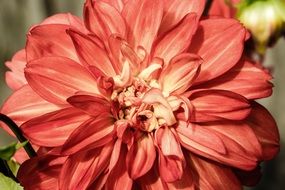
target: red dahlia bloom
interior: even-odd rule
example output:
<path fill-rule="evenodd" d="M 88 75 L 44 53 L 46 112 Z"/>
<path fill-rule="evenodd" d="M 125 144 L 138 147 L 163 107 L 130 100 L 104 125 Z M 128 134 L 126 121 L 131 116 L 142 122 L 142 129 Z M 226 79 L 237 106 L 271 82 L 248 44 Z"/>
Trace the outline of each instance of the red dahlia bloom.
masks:
<path fill-rule="evenodd" d="M 87 0 L 84 7 L 84 23 L 78 18 L 69 14 L 59 14 L 47 19 L 40 25 L 34 27 L 29 31 L 26 48 L 8 64 L 12 71 L 7 73 L 7 84 L 15 90 L 2 107 L 2 111 L 16 121 L 32 144 L 39 147 L 38 157 L 28 160 L 21 166 L 18 176 L 25 189 L 205 189 L 240 189 L 242 184 L 248 184 L 253 181 L 244 180 L 243 175 L 254 175 L 259 162 L 270 159 L 279 151 L 279 136 L 274 120 L 268 112 L 253 100 L 268 96 L 272 93 L 271 75 L 257 63 L 252 63 L 243 57 L 243 46 L 248 34 L 241 24 L 233 19 L 216 18 L 200 20 L 205 2 L 192 0 L 127 0 Z"/>

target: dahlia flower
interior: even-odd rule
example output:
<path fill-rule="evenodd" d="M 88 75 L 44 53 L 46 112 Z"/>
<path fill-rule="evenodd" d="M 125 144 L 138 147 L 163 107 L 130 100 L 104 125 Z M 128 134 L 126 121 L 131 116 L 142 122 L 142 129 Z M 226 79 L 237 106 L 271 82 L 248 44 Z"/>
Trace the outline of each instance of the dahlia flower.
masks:
<path fill-rule="evenodd" d="M 261 161 L 272 159 L 279 150 L 279 136 L 275 122 L 269 112 L 253 100 L 269 96 L 272 92 L 271 75 L 257 63 L 253 63 L 243 56 L 243 45 L 249 34 L 240 23 L 233 19 L 219 18 L 201 19 L 205 1 L 185 0 L 87 0 L 84 6 L 84 20 L 69 14 L 58 14 L 31 28 L 27 36 L 26 48 L 17 53 L 7 65 L 11 70 L 6 75 L 7 83 L 14 91 L 4 104 L 1 111 L 13 119 L 21 128 L 24 134 L 34 146 L 38 148 L 38 156 L 26 161 L 21 165 L 18 177 L 25 189 L 77 189 L 146 189 L 150 190 L 167 189 L 241 189 L 243 185 L 252 185 L 259 176 L 258 165 Z"/>

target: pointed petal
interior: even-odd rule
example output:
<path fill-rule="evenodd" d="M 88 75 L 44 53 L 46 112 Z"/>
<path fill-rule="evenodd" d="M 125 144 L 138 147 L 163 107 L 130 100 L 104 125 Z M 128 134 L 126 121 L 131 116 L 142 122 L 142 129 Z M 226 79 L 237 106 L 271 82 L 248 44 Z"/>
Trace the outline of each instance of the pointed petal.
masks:
<path fill-rule="evenodd" d="M 64 164 L 59 177 L 59 186 L 61 190 L 71 190 L 86 189 L 104 170 L 107 166 L 109 161 L 109 156 L 111 155 L 113 143 L 110 143 L 102 148 L 94 149 L 87 151 L 80 152 L 68 157 L 68 158 Z"/>
<path fill-rule="evenodd" d="M 242 54 L 243 50 L 243 45 L 245 40 L 246 32 L 245 28 L 239 23 L 235 20 L 231 19 L 207 19 L 200 22 L 200 25 L 195 35 L 189 48 L 189 52 L 197 54 L 202 57 L 204 61 L 201 67 L 201 71 L 195 83 L 200 83 L 217 77 L 228 71 L 231 68 L 238 62 Z"/>
<path fill-rule="evenodd" d="M 264 107 L 259 104 L 253 101 L 252 106 L 252 111 L 247 120 L 248 125 L 252 128 L 256 135 L 262 147 L 262 159 L 265 160 L 270 160 L 274 158 L 279 151 L 280 149 L 280 136 L 278 130 L 277 125 L 274 119 L 271 115 Z"/>
<path fill-rule="evenodd" d="M 194 0 L 183 0 L 185 1 L 178 0 L 174 0 L 168 1 L 170 0 L 164 0 L 164 14 L 162 22 L 160 28 L 160 34 L 166 32 L 172 28 L 184 18 L 187 14 L 192 13 L 196 13 L 198 17 L 197 19 L 199 19 L 202 14 L 203 10 L 204 10 L 205 0 L 198 0 L 200 1 Z"/>
<path fill-rule="evenodd" d="M 143 136 L 134 143 L 131 147 L 127 154 L 126 160 L 128 173 L 132 179 L 136 179 L 147 173 L 151 168 L 152 167 L 156 157 L 156 153 L 154 145 L 154 143 L 151 136 L 149 134 L 144 136 Z"/>
<path fill-rule="evenodd" d="M 25 75 L 27 80 L 29 84 L 40 96 L 49 101 L 58 104 L 66 104 L 66 99 L 71 96 L 78 91 L 84 91 L 97 93 L 97 85 L 96 81 L 86 69 L 77 63 L 68 58 L 58 57 L 44 57 L 39 59 L 29 62 L 25 70 Z"/>
<path fill-rule="evenodd" d="M 215 190 L 217 189 L 222 190 L 241 190 L 242 188 L 240 183 L 230 168 L 221 165 L 196 156 L 192 154 L 191 153 L 191 158 L 192 164 L 195 168 L 199 176 L 198 179 L 197 183 L 197 187 L 200 189 L 204 189 Z"/>
<path fill-rule="evenodd" d="M 122 37 L 124 38 L 126 33 L 126 27 L 125 22 L 119 11 L 114 7 L 102 1 L 97 1 L 87 0 L 84 7 L 84 18 L 85 24 L 88 29 L 93 32 L 103 41 L 107 42 L 108 39 L 111 34 L 118 34 Z"/>
<path fill-rule="evenodd" d="M 44 25 L 40 25 L 35 27 L 29 32 L 26 46 L 27 56 L 27 60 L 28 62 L 32 60 L 47 56 L 61 56 L 69 58 L 75 60 L 73 61 L 78 61 L 78 58 L 72 42 L 70 38 L 66 33 L 66 30 L 70 28 L 70 26 L 69 25 L 57 24 L 48 24 Z"/>
<path fill-rule="evenodd" d="M 194 110 L 190 120 L 194 122 L 201 122 L 214 121 L 223 119 L 237 120 L 241 120 L 247 117 L 251 110 L 250 105 L 247 99 L 240 95 L 229 91 L 219 90 L 201 90 L 193 93 L 189 98 L 194 108 Z"/>
<path fill-rule="evenodd" d="M 163 91 L 163 93 L 168 94 L 180 94 L 187 90 L 192 84 L 198 75 L 200 70 L 200 64 L 202 61 L 199 56 L 198 56 L 191 54 L 181 54 L 179 55 L 174 57 L 160 75 L 159 81 L 161 84 Z"/>
<path fill-rule="evenodd" d="M 221 76 L 215 79 L 210 82 L 204 83 L 195 87 L 195 88 L 210 89 L 218 89 L 231 91 L 241 95 L 249 99 L 254 99 L 263 98 L 272 95 L 272 85 L 269 81 L 272 77 L 259 63 L 255 63 L 249 60 L 242 59 L 239 63 L 227 72 Z"/>
<path fill-rule="evenodd" d="M 13 57 L 11 61 L 8 61 L 4 64 L 12 71 L 8 71 L 5 73 L 5 77 L 7 85 L 13 90 L 16 90 L 20 88 L 27 83 L 27 82 L 24 75 L 24 69 L 26 65 L 26 53 L 25 49 L 21 49 L 23 50 L 18 51 Z"/>
<path fill-rule="evenodd" d="M 62 154 L 67 155 L 69 155 L 79 151 L 83 149 L 87 149 L 99 147 L 110 142 L 113 138 L 115 130 L 115 129 L 113 125 L 113 120 L 110 116 L 110 115 L 103 114 L 103 115 L 96 117 L 98 118 L 88 120 L 85 122 L 75 130 L 73 131 L 63 146 L 62 150 Z"/>
<path fill-rule="evenodd" d="M 122 14 L 128 24 L 128 41 L 135 50 L 139 46 L 144 47 L 149 54 L 153 43 L 157 35 L 163 14 L 163 5 L 162 1 L 158 0 L 151 0 L 153 1 L 145 0 L 139 0 L 135 1 L 128 1 L 123 9 Z"/>
<path fill-rule="evenodd" d="M 128 174 L 125 160 L 127 155 L 127 150 L 126 146 L 123 146 L 121 149 L 119 156 L 118 161 L 114 168 L 110 171 L 110 174 L 106 183 L 105 188 L 106 189 L 118 189 L 131 190 L 132 188 L 133 181 Z"/>
<path fill-rule="evenodd" d="M 158 41 L 154 49 L 154 51 L 153 56 L 163 58 L 166 65 L 167 65 L 172 58 L 177 55 L 182 53 L 187 49 L 191 42 L 192 37 L 197 27 L 198 22 L 197 24 L 198 18 L 197 20 L 197 15 L 193 13 L 186 15 L 176 27 L 172 30 L 167 33 L 166 34 L 163 38 Z"/>
<path fill-rule="evenodd" d="M 58 24 L 69 25 L 69 26 L 85 33 L 88 33 L 88 31 L 85 27 L 83 21 L 78 17 L 69 13 L 60 13 L 51 16 L 45 19 L 40 25 L 54 24 Z"/>
<path fill-rule="evenodd" d="M 52 104 L 48 102 L 43 99 L 38 95 L 27 85 L 25 85 L 18 90 L 16 91 L 6 100 L 1 109 L 1 113 L 2 113 L 10 117 L 16 124 L 21 125 L 22 123 L 27 121 L 31 119 L 47 113 L 60 109 L 60 107 L 56 105 Z M 5 130 L 10 132 L 10 134 L 14 135 L 6 125 L 2 125 Z"/>
<path fill-rule="evenodd" d="M 72 96 L 66 100 L 73 106 L 80 109 L 90 115 L 95 117 L 103 113 L 107 113 L 106 114 L 110 113 L 111 104 L 105 99 L 100 96 L 82 95 L 74 95 L 76 96 Z"/>
<path fill-rule="evenodd" d="M 36 157 L 33 158 L 28 160 L 22 164 L 17 175 L 17 176 L 20 181 L 21 185 L 23 185 L 25 189 L 26 190 L 32 190 L 37 189 L 48 190 L 52 189 L 56 190 L 59 188 L 58 185 L 58 179 L 62 165 L 66 159 L 66 157 L 59 157 L 55 156 L 47 155 L 46 156 Z"/>
<path fill-rule="evenodd" d="M 60 110 L 43 115 L 32 119 L 22 125 L 21 128 L 26 137 L 34 144 L 41 146 L 48 147 L 52 147 L 59 146 L 63 145 L 69 136 L 76 128 L 80 126 L 80 124 L 89 119 L 90 117 L 83 112 L 75 108 L 66 108 Z"/>
<path fill-rule="evenodd" d="M 208 138 L 212 138 L 213 134 L 215 134 L 217 138 L 221 140 L 224 145 L 226 152 L 221 152 L 216 149 L 212 149 L 210 143 L 207 145 L 206 141 L 201 138 L 201 142 L 195 142 L 195 137 L 190 136 L 189 130 L 186 125 L 181 125 L 176 129 L 182 145 L 187 149 L 197 154 L 202 156 L 219 162 L 223 164 L 231 166 L 245 170 L 250 170 L 256 167 L 257 162 L 261 155 L 261 147 L 252 129 L 244 122 L 219 121 L 215 122 L 208 123 L 201 125 L 196 124 L 191 126 L 195 126 L 195 130 L 201 130 L 197 128 L 203 128 L 208 130 L 207 134 L 204 135 L 204 139 Z M 211 142 L 217 142 L 214 138 Z"/>
<path fill-rule="evenodd" d="M 94 66 L 96 67 L 106 75 L 109 76 L 113 76 L 116 74 L 110 61 L 105 51 L 106 50 L 101 49 L 90 37 L 84 34 L 74 30 L 68 30 L 67 32 L 70 36 L 73 42 L 78 56 L 82 62 L 83 63 L 87 66 Z"/>

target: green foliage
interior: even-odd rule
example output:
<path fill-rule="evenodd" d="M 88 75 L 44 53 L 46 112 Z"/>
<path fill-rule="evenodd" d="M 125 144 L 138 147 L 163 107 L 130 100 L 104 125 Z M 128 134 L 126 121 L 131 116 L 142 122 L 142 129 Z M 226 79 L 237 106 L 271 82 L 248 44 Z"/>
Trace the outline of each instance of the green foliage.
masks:
<path fill-rule="evenodd" d="M 15 142 L 9 145 L 4 147 L 0 147 L 0 158 L 5 160 L 8 161 L 10 160 L 17 150 L 26 145 L 27 144 L 27 140 L 26 142 L 20 143 Z"/>
<path fill-rule="evenodd" d="M 7 177 L 1 173 L 0 174 L 0 189 L 3 190 L 23 190 L 23 187 L 19 186 L 21 185 L 15 182 L 15 181 L 10 178 Z"/>

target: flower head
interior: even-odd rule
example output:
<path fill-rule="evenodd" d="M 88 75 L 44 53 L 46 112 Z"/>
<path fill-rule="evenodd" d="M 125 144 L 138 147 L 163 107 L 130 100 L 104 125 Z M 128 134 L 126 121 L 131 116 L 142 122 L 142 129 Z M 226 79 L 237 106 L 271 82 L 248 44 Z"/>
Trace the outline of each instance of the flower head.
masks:
<path fill-rule="evenodd" d="M 102 189 L 193 189 L 197 187 L 201 189 L 239 189 L 242 183 L 243 170 L 250 171 L 255 169 L 259 161 L 270 159 L 279 151 L 279 136 L 274 120 L 267 111 L 253 100 L 271 95 L 271 75 L 257 63 L 252 63 L 242 56 L 243 46 L 247 32 L 237 20 L 220 18 L 200 20 L 205 1 L 155 0 L 87 0 L 84 6 L 84 22 L 69 14 L 59 14 L 47 19 L 40 25 L 34 27 L 29 31 L 26 48 L 26 66 L 20 68 L 23 62 L 11 61 L 12 71 L 7 76 L 8 85 L 15 91 L 2 107 L 2 112 L 7 114 L 18 123 L 26 136 L 34 145 L 39 147 L 39 156 L 24 162 L 18 175 L 26 189 Z M 21 76 L 20 83 L 16 83 L 18 76 L 13 68 L 18 68 L 26 77 Z M 25 97 L 22 102 L 17 101 L 20 97 Z M 265 117 L 267 123 L 261 122 Z"/>

